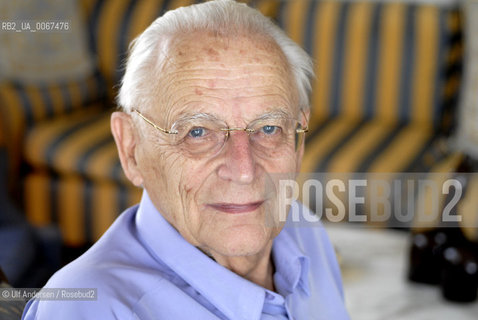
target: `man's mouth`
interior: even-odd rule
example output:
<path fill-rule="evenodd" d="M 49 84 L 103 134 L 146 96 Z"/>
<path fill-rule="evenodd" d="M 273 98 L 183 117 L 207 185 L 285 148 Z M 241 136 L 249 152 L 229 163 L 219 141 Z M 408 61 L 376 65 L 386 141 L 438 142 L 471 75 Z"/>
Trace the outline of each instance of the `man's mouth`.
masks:
<path fill-rule="evenodd" d="M 255 202 L 252 202 L 243 204 L 229 203 L 220 203 L 208 204 L 208 207 L 210 207 L 216 210 L 221 212 L 233 214 L 251 212 L 255 210 L 261 206 L 264 202 L 265 201 L 259 201 Z"/>

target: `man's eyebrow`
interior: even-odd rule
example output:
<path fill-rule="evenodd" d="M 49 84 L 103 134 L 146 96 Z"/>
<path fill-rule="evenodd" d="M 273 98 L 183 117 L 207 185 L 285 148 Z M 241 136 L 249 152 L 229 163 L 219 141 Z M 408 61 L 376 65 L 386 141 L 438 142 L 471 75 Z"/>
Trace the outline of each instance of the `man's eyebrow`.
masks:
<path fill-rule="evenodd" d="M 281 109 L 277 109 L 266 113 L 260 116 L 253 121 L 258 121 L 268 119 L 274 118 L 272 119 L 283 118 L 291 118 L 291 114 Z"/>
<path fill-rule="evenodd" d="M 219 121 L 221 120 L 212 114 L 206 113 L 186 113 L 188 114 L 183 114 L 178 117 L 173 123 L 187 121 L 202 120 L 206 120 Z"/>
<path fill-rule="evenodd" d="M 179 122 L 188 121 L 200 120 L 217 121 L 225 122 L 225 120 L 221 119 L 214 115 L 209 113 L 186 113 L 179 116 L 173 123 Z M 272 111 L 267 112 L 252 120 L 253 121 L 258 121 L 270 119 L 285 118 L 291 118 L 291 114 L 281 109 L 277 109 Z"/>

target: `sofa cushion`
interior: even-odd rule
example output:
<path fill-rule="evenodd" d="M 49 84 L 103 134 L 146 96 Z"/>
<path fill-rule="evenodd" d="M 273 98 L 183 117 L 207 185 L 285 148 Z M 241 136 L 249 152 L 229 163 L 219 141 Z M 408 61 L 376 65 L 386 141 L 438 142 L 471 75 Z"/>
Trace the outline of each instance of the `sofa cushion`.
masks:
<path fill-rule="evenodd" d="M 25 213 L 29 222 L 36 226 L 55 225 L 60 229 L 64 244 L 71 246 L 80 246 L 93 243 L 101 236 L 123 210 L 139 202 L 141 195 L 141 189 L 128 185 L 116 183 L 112 181 L 95 181 L 76 175 L 56 175 L 47 171 L 38 170 L 27 176 L 24 183 Z"/>
<path fill-rule="evenodd" d="M 441 186 L 457 167 L 463 156 L 459 153 L 452 153 L 444 140 L 433 129 L 414 124 L 405 124 L 397 125 L 375 121 L 352 121 L 344 116 L 325 121 L 307 140 L 302 168 L 302 173 L 298 177 L 299 186 L 302 186 L 302 200 L 314 211 L 321 213 L 324 219 L 324 208 L 331 211 L 334 219 L 343 215 L 341 219 L 349 219 L 350 209 L 340 213 L 335 201 L 327 195 L 321 198 L 315 197 L 319 189 L 312 188 L 309 179 L 320 181 L 324 186 L 327 181 L 337 180 L 350 187 L 350 180 L 362 180 L 365 184 L 355 190 L 357 197 L 363 197 L 363 204 L 354 201 L 357 214 L 368 223 L 378 227 L 410 227 L 415 224 L 413 220 L 396 220 L 397 215 L 404 217 L 430 211 L 431 196 L 436 196 L 439 204 L 444 202 L 445 194 L 430 194 L 430 190 L 426 189 L 427 194 L 418 193 L 416 189 L 402 189 L 395 184 L 397 181 L 403 183 L 408 180 L 417 181 L 424 179 L 434 181 L 436 186 Z M 391 204 L 392 216 L 382 221 L 384 206 L 375 204 L 381 199 L 373 196 L 385 191 L 380 187 L 381 183 L 388 183 L 389 193 L 386 197 Z M 335 199 L 343 204 L 343 209 L 351 206 L 349 190 L 346 186 L 344 190 L 335 190 Z M 398 203 L 395 192 L 402 192 Z M 309 189 L 303 188 L 306 181 Z M 355 219 L 339 221 L 359 221 Z M 413 194 L 410 199 L 410 190 Z M 428 223 L 428 227 L 434 224 Z"/>
<path fill-rule="evenodd" d="M 139 201 L 141 190 L 133 186 L 125 177 L 117 154 L 117 149 L 110 131 L 110 112 L 99 107 L 92 106 L 84 110 L 48 121 L 34 127 L 27 136 L 24 152 L 27 164 L 31 167 L 32 171 L 26 175 L 24 182 L 24 210 L 29 221 L 36 226 L 57 225 L 62 233 L 64 243 L 71 246 L 79 246 L 95 242 L 123 210 Z"/>
<path fill-rule="evenodd" d="M 416 122 L 437 127 L 441 125 L 442 115 L 447 105 L 455 102 L 459 86 L 459 68 L 462 49 L 460 16 L 456 8 L 426 4 L 417 4 L 401 2 L 339 1 L 323 1 L 306 0 L 282 2 L 279 15 L 279 23 L 294 40 L 303 46 L 316 61 L 316 72 L 317 80 L 313 88 L 312 105 L 313 110 L 312 127 L 324 118 L 340 115 L 356 120 L 378 118 L 390 122 Z"/>
<path fill-rule="evenodd" d="M 324 120 L 306 139 L 306 147 L 302 167 L 302 172 L 388 172 L 406 172 L 418 170 L 418 165 L 427 151 L 439 137 L 433 127 L 415 123 L 406 124 L 379 120 L 366 120 L 354 119 L 344 116 Z M 435 159 L 429 159 L 428 169 L 435 163 Z M 420 169 L 428 170 L 425 166 Z"/>
<path fill-rule="evenodd" d="M 345 186 L 353 179 L 366 180 L 366 185 L 358 189 L 357 196 L 364 197 L 364 204 L 355 203 L 356 213 L 368 223 L 376 227 L 389 227 L 400 228 L 411 227 L 415 222 L 404 219 L 405 221 L 395 219 L 398 214 L 405 217 L 415 213 L 410 211 L 410 196 L 401 196 L 398 204 L 393 192 L 397 191 L 394 181 L 426 179 L 436 179 L 436 185 L 443 185 L 443 178 L 456 169 L 462 158 L 462 153 L 451 153 L 444 139 L 433 127 L 415 123 L 389 123 L 377 120 L 353 120 L 344 116 L 324 120 L 307 138 L 301 171 L 298 181 L 301 186 L 310 179 L 324 182 L 339 179 Z M 335 203 L 328 196 L 321 199 L 316 197 L 317 189 L 311 188 L 306 198 L 303 191 L 301 200 L 305 202 L 312 210 L 323 214 L 325 208 L 331 211 L 334 218 L 341 216 Z M 393 196 L 389 197 L 392 210 L 390 218 L 381 221 L 384 208 L 379 206 L 372 210 L 373 194 L 380 192 L 372 181 L 387 182 Z M 415 190 L 413 197 L 416 205 L 411 208 L 418 214 L 428 210 L 430 196 L 419 195 Z M 337 192 L 336 200 L 341 202 L 348 209 L 351 202 L 346 188 Z M 346 210 L 341 221 L 349 221 L 350 210 Z M 437 196 L 439 203 L 443 203 L 444 197 L 441 193 Z M 424 210 L 420 209 L 425 202 Z"/>
<path fill-rule="evenodd" d="M 99 74 L 98 74 L 76 81 L 48 82 L 38 85 L 28 84 L 24 84 L 17 82 L 0 83 L 0 114 L 4 123 L 5 129 L 9 135 L 16 131 L 14 127 L 29 128 L 35 124 L 44 120 L 53 118 L 60 115 L 70 113 L 88 106 L 92 103 L 104 99 L 105 95 L 105 85 L 103 80 Z"/>
<path fill-rule="evenodd" d="M 17 175 L 22 156 L 22 147 L 26 132 L 36 124 L 46 120 L 77 111 L 91 106 L 93 102 L 104 101 L 105 93 L 105 87 L 103 79 L 97 74 L 87 78 L 77 81 L 56 82 L 52 83 L 45 83 L 41 85 L 29 85 L 12 82 L 0 83 L 0 136 L 3 136 L 3 143 L 8 151 L 10 171 L 9 183 L 13 184 L 18 180 Z"/>
<path fill-rule="evenodd" d="M 92 108 L 87 110 L 54 119 L 41 124 L 32 129 L 27 137 L 24 152 L 27 163 L 35 169 L 52 172 L 52 174 L 73 175 L 93 180 L 110 181 L 122 184 L 129 185 L 129 181 L 124 176 L 119 160 L 116 147 L 110 129 L 110 117 L 111 113 Z"/>

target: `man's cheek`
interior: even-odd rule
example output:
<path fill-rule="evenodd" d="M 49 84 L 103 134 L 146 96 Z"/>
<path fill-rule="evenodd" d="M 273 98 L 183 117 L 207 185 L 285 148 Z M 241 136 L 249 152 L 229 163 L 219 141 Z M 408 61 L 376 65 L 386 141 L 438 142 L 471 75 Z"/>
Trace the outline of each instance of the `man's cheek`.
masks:
<path fill-rule="evenodd" d="M 155 172 L 155 176 L 159 177 L 165 186 L 169 189 L 173 189 L 177 192 L 179 183 L 184 171 L 184 160 L 176 155 L 172 155 L 168 156 L 162 157 L 156 159 L 152 161 L 152 165 Z"/>

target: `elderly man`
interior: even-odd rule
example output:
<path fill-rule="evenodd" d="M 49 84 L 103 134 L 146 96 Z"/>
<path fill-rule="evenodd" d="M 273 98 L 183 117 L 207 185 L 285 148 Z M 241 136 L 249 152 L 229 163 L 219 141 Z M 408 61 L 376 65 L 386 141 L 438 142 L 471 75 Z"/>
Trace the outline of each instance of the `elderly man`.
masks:
<path fill-rule="evenodd" d="M 278 216 L 280 201 L 274 174 L 294 175 L 299 169 L 304 147 L 302 138 L 307 129 L 309 78 L 312 68 L 309 57 L 276 26 L 256 10 L 230 0 L 217 0 L 172 11 L 159 18 L 134 41 L 119 95 L 120 111 L 112 115 L 111 126 L 125 174 L 133 184 L 145 188 L 140 204 L 124 212 L 97 243 L 81 257 L 55 274 L 46 286 L 52 288 L 97 288 L 97 301 L 30 301 L 24 313 L 26 319 L 346 319 L 340 276 L 334 253 L 323 228 L 286 228 Z"/>

